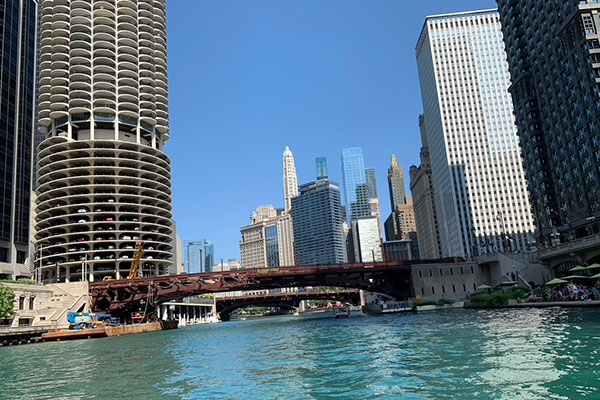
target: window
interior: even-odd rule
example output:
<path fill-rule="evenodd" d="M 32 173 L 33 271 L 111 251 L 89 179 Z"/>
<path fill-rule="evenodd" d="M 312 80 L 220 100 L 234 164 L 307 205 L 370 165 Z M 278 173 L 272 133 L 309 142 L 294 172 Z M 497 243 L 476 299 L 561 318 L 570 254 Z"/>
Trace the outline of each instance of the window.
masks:
<path fill-rule="evenodd" d="M 456 293 L 456 289 L 454 284 L 452 285 L 453 293 Z"/>
<path fill-rule="evenodd" d="M 419 278 L 420 278 L 424 277 L 422 276 L 422 272 L 423 271 L 419 270 Z"/>
<path fill-rule="evenodd" d="M 432 285 L 432 294 L 435 294 L 435 289 Z"/>
<path fill-rule="evenodd" d="M 463 291 L 466 292 L 466 286 L 467 285 L 463 284 Z"/>
<path fill-rule="evenodd" d="M 29 310 L 34 310 L 35 298 L 35 296 L 31 296 L 29 299 Z"/>
<path fill-rule="evenodd" d="M 421 288 L 422 295 L 426 294 L 424 292 L 424 287 L 421 287 Z"/>
<path fill-rule="evenodd" d="M 24 310 L 25 296 L 20 296 L 19 299 L 19 310 Z"/>

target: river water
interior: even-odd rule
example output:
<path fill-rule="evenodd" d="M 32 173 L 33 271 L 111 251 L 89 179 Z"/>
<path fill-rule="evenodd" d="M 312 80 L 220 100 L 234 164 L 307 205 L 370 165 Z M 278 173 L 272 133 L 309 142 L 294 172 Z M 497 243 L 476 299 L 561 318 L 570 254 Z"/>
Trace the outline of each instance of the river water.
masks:
<path fill-rule="evenodd" d="M 325 319 L 300 319 L 290 316 L 231 322 L 132 336 L 0 348 L 0 399 L 333 399 L 600 399 L 600 312 L 594 310 L 521 309 L 517 310 L 458 310 L 417 314 L 351 318 L 345 320 Z"/>

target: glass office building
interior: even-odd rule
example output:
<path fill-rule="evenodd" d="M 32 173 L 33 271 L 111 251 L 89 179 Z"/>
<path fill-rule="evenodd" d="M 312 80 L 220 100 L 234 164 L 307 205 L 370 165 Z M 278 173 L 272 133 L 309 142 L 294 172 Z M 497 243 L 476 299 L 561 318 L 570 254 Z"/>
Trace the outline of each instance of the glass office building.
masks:
<path fill-rule="evenodd" d="M 355 148 L 347 148 L 342 150 L 342 168 L 344 184 L 345 197 L 349 226 L 354 221 L 360 218 L 366 217 L 370 217 L 370 212 L 368 200 L 368 191 L 362 150 L 359 146 Z"/>
<path fill-rule="evenodd" d="M 29 268 L 24 264 L 28 255 L 30 232 L 30 211 L 32 184 L 32 144 L 35 128 L 36 53 L 37 13 L 37 2 L 32 0 L 3 0 L 0 4 L 0 96 L 0 279 L 29 275 Z"/>

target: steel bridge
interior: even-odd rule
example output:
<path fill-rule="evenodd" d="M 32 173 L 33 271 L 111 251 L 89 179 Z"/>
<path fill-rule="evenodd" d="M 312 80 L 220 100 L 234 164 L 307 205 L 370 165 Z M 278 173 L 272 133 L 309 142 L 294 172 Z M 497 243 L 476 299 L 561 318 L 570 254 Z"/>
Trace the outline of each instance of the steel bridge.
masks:
<path fill-rule="evenodd" d="M 219 318 L 223 321 L 229 320 L 231 313 L 238 309 L 248 307 L 275 307 L 289 309 L 297 309 L 301 301 L 308 300 L 322 300 L 337 301 L 354 305 L 360 305 L 360 291 L 356 290 L 326 290 L 322 291 L 313 291 L 257 294 L 216 298 L 216 307 Z"/>
<path fill-rule="evenodd" d="M 104 312 L 124 317 L 135 311 L 144 310 L 153 310 L 157 306 L 168 301 L 179 301 L 188 296 L 230 291 L 300 287 L 338 287 L 354 289 L 361 289 L 388 295 L 398 300 L 405 300 L 413 295 L 410 274 L 410 266 L 424 261 L 406 261 L 402 262 L 292 267 L 287 267 L 272 269 L 255 269 L 198 274 L 165 276 L 131 280 L 116 280 L 92 283 L 90 285 L 91 308 L 97 312 Z M 436 260 L 436 262 L 454 262 L 448 261 Z"/>

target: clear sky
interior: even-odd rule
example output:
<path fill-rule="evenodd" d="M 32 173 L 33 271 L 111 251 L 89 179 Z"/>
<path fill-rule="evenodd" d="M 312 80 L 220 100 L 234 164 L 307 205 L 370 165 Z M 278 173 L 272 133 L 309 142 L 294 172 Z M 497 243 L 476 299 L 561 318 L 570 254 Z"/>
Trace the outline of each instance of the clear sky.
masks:
<path fill-rule="evenodd" d="M 174 216 L 181 240 L 207 239 L 215 244 L 215 261 L 239 258 L 240 227 L 248 225 L 252 211 L 263 204 L 284 207 L 282 157 L 286 144 L 294 153 L 300 185 L 316 178 L 315 157 L 326 156 L 331 180 L 341 183 L 341 148 L 362 146 L 366 167 L 376 168 L 383 220 L 390 212 L 387 172 L 392 154 L 396 154 L 408 181 L 410 165 L 419 163 L 420 137 L 417 120 L 422 108 L 415 56 L 415 45 L 427 15 L 495 8 L 494 0 L 361 0 L 259 0 L 247 1 L 201 0 L 167 0 L 171 139 L 165 150 L 172 160 Z"/>

